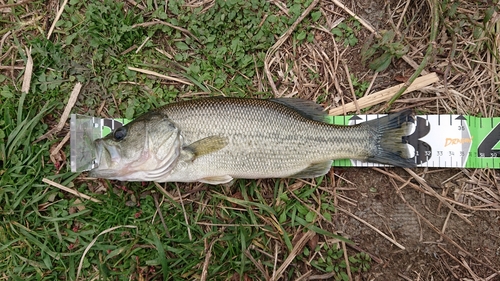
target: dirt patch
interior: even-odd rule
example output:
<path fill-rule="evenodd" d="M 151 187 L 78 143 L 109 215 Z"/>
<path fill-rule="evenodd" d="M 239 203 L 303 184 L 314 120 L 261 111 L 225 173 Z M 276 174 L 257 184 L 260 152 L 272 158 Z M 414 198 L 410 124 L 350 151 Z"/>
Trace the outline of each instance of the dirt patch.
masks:
<path fill-rule="evenodd" d="M 357 247 L 350 251 L 364 250 L 373 257 L 374 262 L 370 272 L 354 277 L 358 280 L 500 280 L 500 196 L 499 189 L 500 172 L 495 170 L 419 169 L 415 171 L 435 193 L 425 188 L 403 169 L 382 170 L 386 174 L 374 169 L 336 169 L 335 173 L 345 180 L 345 189 L 338 187 L 338 193 L 349 201 L 338 200 L 339 211 L 336 217 L 340 233 L 355 242 Z M 483 17 L 488 5 L 457 2 L 453 6 L 464 13 L 460 16 L 451 14 L 446 5 L 430 7 L 430 1 L 417 1 L 409 3 L 394 1 L 363 1 L 345 3 L 355 14 L 363 18 L 377 30 L 395 30 L 399 39 L 409 47 L 407 57 L 419 64 L 425 57 L 431 27 L 432 9 L 439 9 L 439 29 L 434 50 L 425 71 L 435 71 L 441 76 L 441 82 L 423 91 L 411 93 L 397 101 L 393 108 L 411 108 L 415 111 L 436 114 L 459 112 L 477 114 L 483 110 L 487 116 L 499 116 L 499 98 L 481 94 L 487 92 L 498 93 L 498 86 L 490 86 L 477 81 L 474 76 L 487 62 L 490 55 L 486 49 L 469 49 L 468 44 L 473 41 L 472 30 L 480 24 L 470 19 Z M 374 75 L 361 60 L 363 53 L 362 45 L 374 37 L 365 30 L 360 30 L 357 34 L 360 41 L 358 45 L 348 48 L 320 42 L 335 63 L 335 78 L 343 91 L 332 94 L 330 102 L 339 106 L 352 100 L 348 82 L 350 74 L 369 82 Z M 376 79 L 372 91 L 393 86 L 395 81 L 407 79 L 416 70 L 403 59 L 395 59 L 387 70 L 380 73 Z M 455 30 L 461 34 L 451 32 L 459 19 L 471 16 L 462 30 Z M 343 9 L 322 3 L 323 7 L 348 17 Z M 484 69 L 485 79 L 498 79 L 497 74 Z M 401 245 L 399 246 L 375 231 L 374 227 Z M 366 113 L 378 112 L 380 107 L 375 106 Z M 342 61 L 347 62 L 349 74 L 342 65 Z M 330 88 L 336 88 L 333 80 Z M 452 208 L 461 214 L 459 217 Z"/>
<path fill-rule="evenodd" d="M 475 212 L 461 208 L 457 208 L 472 224 L 470 225 L 454 214 L 450 214 L 450 210 L 443 207 L 438 199 L 408 187 L 399 190 L 390 183 L 389 177 L 372 170 L 347 169 L 341 176 L 351 181 L 356 190 L 342 191 L 343 195 L 355 201 L 355 206 L 340 202 L 339 206 L 347 210 L 360 219 L 340 213 L 338 218 L 344 234 L 357 244 L 362 249 L 373 256 L 376 262 L 369 272 L 361 276 L 361 280 L 395 280 L 394 278 L 410 280 L 458 280 L 466 277 L 471 278 L 479 276 L 486 277 L 492 275 L 500 262 L 500 245 L 499 241 L 500 219 L 497 212 Z M 458 172 L 450 169 L 432 174 L 428 181 L 440 194 L 446 190 L 442 182 Z M 371 225 L 395 240 L 405 248 L 400 248 L 366 225 Z M 466 271 L 466 264 L 470 267 L 471 271 Z M 398 171 L 403 177 L 405 171 Z M 429 226 L 425 220 L 432 224 L 434 228 Z M 435 230 L 442 231 L 442 236 Z M 456 242 L 459 246 L 454 245 L 451 241 Z M 401 197 L 405 198 L 406 202 Z"/>

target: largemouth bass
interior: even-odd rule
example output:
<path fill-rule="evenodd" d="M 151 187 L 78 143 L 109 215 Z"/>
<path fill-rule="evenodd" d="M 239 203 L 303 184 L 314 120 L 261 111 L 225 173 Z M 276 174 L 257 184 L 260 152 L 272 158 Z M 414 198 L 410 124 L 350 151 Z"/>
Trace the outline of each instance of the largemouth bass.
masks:
<path fill-rule="evenodd" d="M 404 137 L 411 133 L 414 121 L 409 110 L 352 126 L 338 126 L 325 123 L 326 114 L 318 104 L 307 100 L 282 98 L 278 99 L 207 98 L 170 104 L 145 114 L 101 139 L 95 141 L 98 167 L 90 171 L 90 176 L 127 181 L 190 182 L 198 181 L 210 184 L 227 183 L 237 178 L 255 179 L 260 178 L 311 178 L 326 174 L 329 170 L 334 159 L 355 159 L 404 167 L 415 166 L 410 146 L 404 142 Z"/>

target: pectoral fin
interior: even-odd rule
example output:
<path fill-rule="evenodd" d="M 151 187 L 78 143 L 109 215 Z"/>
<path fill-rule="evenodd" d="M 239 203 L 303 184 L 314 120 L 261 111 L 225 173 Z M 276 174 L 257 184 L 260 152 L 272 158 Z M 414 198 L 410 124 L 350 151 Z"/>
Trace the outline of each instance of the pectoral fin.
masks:
<path fill-rule="evenodd" d="M 330 169 L 333 161 L 329 160 L 328 161 L 317 163 L 313 163 L 303 170 L 289 177 L 294 178 L 313 178 L 326 174 Z"/>
<path fill-rule="evenodd" d="M 225 147 L 228 142 L 226 138 L 218 136 L 210 136 L 192 143 L 186 147 L 183 148 L 183 154 L 187 156 L 188 159 L 192 161 L 198 157 L 212 153 L 217 151 Z"/>
<path fill-rule="evenodd" d="M 228 175 L 223 175 L 225 176 L 220 176 L 208 177 L 200 179 L 199 180 L 200 182 L 214 185 L 230 183 L 233 179 L 232 177 Z"/>

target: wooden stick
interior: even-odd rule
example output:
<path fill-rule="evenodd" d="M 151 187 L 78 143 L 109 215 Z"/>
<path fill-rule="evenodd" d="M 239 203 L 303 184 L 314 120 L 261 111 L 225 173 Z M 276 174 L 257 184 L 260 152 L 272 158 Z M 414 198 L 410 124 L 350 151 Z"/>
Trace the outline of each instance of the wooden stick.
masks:
<path fill-rule="evenodd" d="M 82 87 L 82 84 L 79 82 L 77 82 L 72 91 L 70 97 L 61 117 L 61 118 L 56 128 L 57 128 L 57 132 L 63 129 L 64 126 L 70 114 L 71 110 L 76 102 Z"/>
<path fill-rule="evenodd" d="M 212 252 L 213 246 L 217 241 L 217 239 L 214 239 L 210 244 L 207 251 L 206 250 L 206 254 L 202 269 L 202 273 L 200 279 L 200 281 L 204 281 L 207 280 L 208 272 L 208 268 L 211 256 L 212 256 Z M 207 249 L 207 243 L 205 238 L 205 249 Z"/>
<path fill-rule="evenodd" d="M 176 187 L 179 195 L 181 207 L 182 207 L 183 213 L 187 228 L 188 236 L 191 242 L 192 241 L 193 241 L 192 235 L 191 233 L 190 226 L 187 215 L 183 201 L 180 190 L 178 184 L 176 184 Z"/>
<path fill-rule="evenodd" d="M 357 100 L 360 109 L 364 108 L 385 102 L 391 99 L 404 85 L 406 84 L 403 83 L 361 98 Z M 417 78 L 408 88 L 403 94 L 417 90 L 439 81 L 439 78 L 436 73 L 431 73 L 424 76 Z M 351 102 L 342 106 L 337 107 L 330 110 L 329 113 L 331 115 L 340 115 L 346 112 L 351 112 L 356 110 L 355 104 Z"/>
<path fill-rule="evenodd" d="M 101 203 L 101 201 L 97 199 L 91 197 L 85 194 L 83 194 L 75 190 L 69 188 L 60 184 L 50 180 L 46 178 L 43 178 L 42 181 L 43 182 L 55 187 L 72 194 L 78 197 L 92 201 L 97 203 Z"/>
<path fill-rule="evenodd" d="M 356 114 L 360 114 L 360 110 L 356 95 L 351 78 L 350 72 L 346 62 L 344 60 L 342 61 L 344 68 L 344 69 L 346 72 L 346 74 L 349 86 L 353 99 L 353 103 L 355 107 L 356 113 Z"/>
<path fill-rule="evenodd" d="M 146 74 L 151 75 L 164 79 L 173 81 L 178 82 L 183 84 L 192 86 L 193 84 L 185 80 L 170 76 L 164 75 L 154 71 L 132 67 L 129 66 L 128 69 L 134 71 Z"/>
<path fill-rule="evenodd" d="M 275 83 L 274 83 L 270 68 L 273 62 L 273 57 L 276 52 L 281 46 L 289 37 L 293 32 L 297 26 L 314 8 L 319 2 L 319 0 L 314 0 L 309 6 L 290 27 L 284 34 L 280 36 L 280 37 L 272 47 L 268 49 L 264 62 L 264 69 L 265 73 L 274 95 L 279 98 L 282 95 L 278 91 Z"/>
<path fill-rule="evenodd" d="M 62 4 L 56 15 L 56 16 L 51 26 L 47 35 L 47 39 L 50 39 L 50 37 L 53 32 L 58 21 L 64 10 L 64 9 L 68 2 L 68 0 L 65 0 Z"/>
<path fill-rule="evenodd" d="M 52 138 L 52 135 L 57 133 L 61 131 L 65 125 L 68 118 L 70 114 L 71 110 L 76 102 L 79 94 L 83 85 L 79 82 L 77 82 L 70 95 L 70 97 L 58 124 L 57 126 L 53 128 L 43 135 L 36 140 L 35 139 L 35 143 L 47 138 Z"/>
<path fill-rule="evenodd" d="M 33 69 L 33 60 L 31 54 L 31 47 L 30 49 L 26 48 L 25 50 L 26 50 L 27 61 L 25 69 L 21 91 L 27 93 L 29 92 L 31 81 Z"/>
<path fill-rule="evenodd" d="M 301 253 L 301 252 L 303 248 L 310 239 L 316 234 L 314 231 L 310 230 L 308 232 L 304 234 L 301 238 L 296 244 L 289 255 L 281 265 L 272 276 L 271 281 L 275 281 L 278 280 L 298 254 Z"/>
<path fill-rule="evenodd" d="M 61 142 L 60 142 L 50 154 L 52 156 L 53 156 L 57 155 L 62 148 L 70 138 L 71 133 L 68 130 L 68 132 Z"/>

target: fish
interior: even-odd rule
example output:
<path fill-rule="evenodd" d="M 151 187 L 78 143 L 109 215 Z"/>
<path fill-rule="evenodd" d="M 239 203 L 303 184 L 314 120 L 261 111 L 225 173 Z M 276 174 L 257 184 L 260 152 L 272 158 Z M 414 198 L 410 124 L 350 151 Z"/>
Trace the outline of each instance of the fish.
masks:
<path fill-rule="evenodd" d="M 327 124 L 327 115 L 322 106 L 308 100 L 295 98 L 256 99 L 248 98 L 211 97 L 171 103 L 142 115 L 125 125 L 116 129 L 104 138 L 95 140 L 96 167 L 89 172 L 90 177 L 129 181 L 184 182 L 200 182 L 214 185 L 231 183 L 234 179 L 287 178 L 314 178 L 328 173 L 335 159 L 353 159 L 402 167 L 416 167 L 412 149 L 405 139 L 414 129 L 414 119 L 411 111 L 407 110 L 351 126 L 343 126 Z"/>

